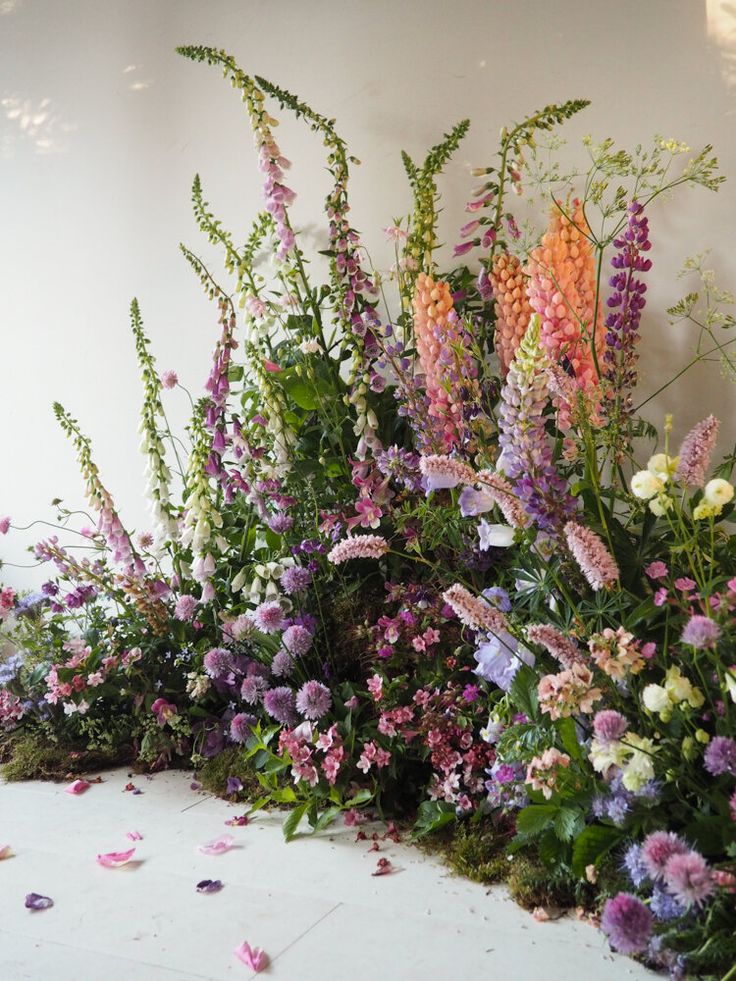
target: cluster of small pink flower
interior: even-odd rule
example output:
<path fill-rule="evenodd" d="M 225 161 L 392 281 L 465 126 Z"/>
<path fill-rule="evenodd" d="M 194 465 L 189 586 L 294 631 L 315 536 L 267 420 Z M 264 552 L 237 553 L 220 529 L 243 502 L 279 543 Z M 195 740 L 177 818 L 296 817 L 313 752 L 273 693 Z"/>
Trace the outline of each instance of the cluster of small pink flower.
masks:
<path fill-rule="evenodd" d="M 283 729 L 279 737 L 279 753 L 288 753 L 292 763 L 291 773 L 295 783 L 306 781 L 311 788 L 317 785 L 320 776 L 318 766 L 331 786 L 335 784 L 345 757 L 345 751 L 341 737 L 337 730 L 337 725 L 333 724 L 326 732 L 319 734 L 315 742 L 313 727 L 308 723 L 303 723 L 293 729 Z M 321 760 L 316 756 L 318 750 L 324 754 Z"/>

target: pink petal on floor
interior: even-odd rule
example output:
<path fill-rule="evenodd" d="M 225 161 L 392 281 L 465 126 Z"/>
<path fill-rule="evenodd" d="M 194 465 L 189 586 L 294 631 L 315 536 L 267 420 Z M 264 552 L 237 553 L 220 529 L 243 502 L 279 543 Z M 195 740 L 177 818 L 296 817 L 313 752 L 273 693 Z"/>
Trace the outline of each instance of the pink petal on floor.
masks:
<path fill-rule="evenodd" d="M 114 852 L 96 855 L 98 864 L 108 868 L 115 868 L 120 867 L 128 863 L 135 853 L 136 849 L 134 848 L 121 852 Z"/>
<path fill-rule="evenodd" d="M 85 792 L 91 785 L 87 780 L 79 779 L 73 782 L 67 787 L 65 788 L 65 792 L 72 795 L 78 795 Z"/>
<path fill-rule="evenodd" d="M 371 875 L 375 877 L 389 874 L 394 871 L 393 867 L 388 859 L 382 858 L 378 860 L 376 869 Z"/>
<path fill-rule="evenodd" d="M 224 853 L 231 849 L 234 843 L 234 838 L 230 835 L 226 834 L 202 845 L 198 846 L 198 851 L 207 855 L 219 855 Z"/>
<path fill-rule="evenodd" d="M 235 826 L 240 827 L 247 826 L 249 822 L 248 815 L 240 815 L 225 821 L 226 826 Z"/>
<path fill-rule="evenodd" d="M 8 858 L 12 855 L 12 851 L 11 846 L 6 844 L 0 846 L 0 861 Z"/>
<path fill-rule="evenodd" d="M 550 916 L 548 912 L 545 908 L 541 907 L 535 907 L 531 914 L 534 919 L 538 922 L 546 922 L 550 920 Z"/>
<path fill-rule="evenodd" d="M 234 952 L 235 956 L 237 957 L 252 970 L 257 973 L 263 970 L 267 967 L 269 962 L 268 957 L 262 949 L 253 947 L 245 940 Z"/>
<path fill-rule="evenodd" d="M 143 836 L 137 831 L 131 831 L 126 833 L 127 838 L 132 841 L 139 841 L 143 839 Z"/>

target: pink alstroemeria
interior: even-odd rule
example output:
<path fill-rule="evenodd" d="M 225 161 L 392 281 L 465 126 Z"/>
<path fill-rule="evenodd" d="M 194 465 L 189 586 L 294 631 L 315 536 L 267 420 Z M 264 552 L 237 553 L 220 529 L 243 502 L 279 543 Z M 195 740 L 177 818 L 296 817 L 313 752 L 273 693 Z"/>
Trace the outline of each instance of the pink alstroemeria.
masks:
<path fill-rule="evenodd" d="M 234 952 L 235 956 L 239 958 L 243 963 L 256 973 L 260 972 L 266 968 L 268 964 L 268 956 L 261 948 L 253 947 L 245 940 Z"/>
<path fill-rule="evenodd" d="M 214 856 L 223 854 L 231 849 L 234 844 L 234 838 L 230 835 L 226 834 L 206 843 L 202 845 L 198 846 L 198 851 L 204 854 Z"/>
<path fill-rule="evenodd" d="M 72 795 L 78 795 L 84 793 L 92 785 L 84 779 L 79 779 L 74 781 L 68 786 L 65 788 L 65 792 Z"/>
<path fill-rule="evenodd" d="M 97 862 L 102 866 L 108 868 L 118 868 L 129 863 L 137 850 L 133 848 L 126 851 L 106 853 L 97 855 Z"/>

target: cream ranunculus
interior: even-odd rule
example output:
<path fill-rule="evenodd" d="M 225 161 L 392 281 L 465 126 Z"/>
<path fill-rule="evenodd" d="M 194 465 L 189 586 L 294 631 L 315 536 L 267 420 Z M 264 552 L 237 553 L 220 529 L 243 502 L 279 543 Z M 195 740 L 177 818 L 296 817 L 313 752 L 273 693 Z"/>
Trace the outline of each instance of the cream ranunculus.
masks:
<path fill-rule="evenodd" d="M 673 506 L 673 499 L 665 494 L 659 494 L 657 498 L 650 501 L 649 504 L 649 509 L 656 517 L 661 517 Z"/>
<path fill-rule="evenodd" d="M 677 467 L 679 461 L 679 457 L 671 457 L 663 453 L 652 455 L 648 462 L 647 469 L 654 475 L 665 483 L 671 479 Z"/>
<path fill-rule="evenodd" d="M 660 713 L 667 710 L 671 707 L 670 698 L 665 688 L 659 685 L 653 684 L 648 684 L 643 691 L 642 697 L 645 707 L 650 711 L 656 713 Z"/>
<path fill-rule="evenodd" d="M 721 508 L 730 502 L 734 496 L 734 486 L 726 480 L 719 478 L 714 478 L 707 483 L 704 489 L 704 500 L 709 504 L 716 507 Z"/>
<path fill-rule="evenodd" d="M 648 470 L 641 470 L 633 475 L 631 482 L 631 491 L 634 496 L 642 500 L 649 500 L 664 490 L 664 482 Z"/>

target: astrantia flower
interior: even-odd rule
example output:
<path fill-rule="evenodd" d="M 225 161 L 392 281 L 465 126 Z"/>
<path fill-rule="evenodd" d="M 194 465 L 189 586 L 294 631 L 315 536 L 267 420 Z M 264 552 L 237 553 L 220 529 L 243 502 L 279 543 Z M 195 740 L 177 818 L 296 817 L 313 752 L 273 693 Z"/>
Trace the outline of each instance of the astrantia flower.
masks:
<path fill-rule="evenodd" d="M 198 602 L 196 598 L 190 595 L 181 595 L 176 602 L 174 613 L 175 618 L 181 621 L 190 621 L 194 614 Z"/>
<path fill-rule="evenodd" d="M 710 458 L 716 443 L 719 427 L 719 421 L 711 414 L 704 420 L 695 425 L 686 436 L 680 448 L 679 461 L 675 476 L 676 480 L 690 487 L 703 487 L 705 483 L 705 475 L 710 463 Z"/>
<path fill-rule="evenodd" d="M 298 566 L 293 566 L 286 569 L 282 574 L 279 580 L 283 590 L 288 595 L 292 595 L 303 591 L 308 587 L 312 580 L 312 574 L 308 569 Z"/>
<path fill-rule="evenodd" d="M 239 713 L 232 717 L 230 725 L 230 737 L 233 742 L 240 744 L 244 744 L 252 733 L 252 727 L 255 722 L 255 717 L 244 713 Z"/>
<path fill-rule="evenodd" d="M 715 888 L 715 884 L 712 873 L 704 857 L 696 851 L 692 850 L 672 855 L 666 862 L 663 873 L 666 886 L 679 902 L 685 906 L 700 905 L 711 895 Z"/>
<path fill-rule="evenodd" d="M 295 696 L 291 688 L 284 686 L 269 689 L 264 695 L 263 704 L 266 712 L 279 723 L 286 724 L 292 724 L 296 723 Z"/>
<path fill-rule="evenodd" d="M 270 634 L 276 633 L 283 628 L 284 620 L 284 615 L 282 607 L 279 601 L 275 600 L 270 600 L 262 603 L 257 607 L 253 614 L 253 621 L 257 629 L 263 633 Z"/>
<path fill-rule="evenodd" d="M 606 901 L 601 918 L 601 928 L 607 936 L 612 947 L 622 953 L 638 953 L 644 950 L 651 934 L 653 918 L 651 913 L 645 904 L 635 896 L 627 893 L 619 893 L 613 898 Z"/>
<path fill-rule="evenodd" d="M 721 635 L 721 629 L 717 623 L 710 618 L 700 615 L 692 615 L 684 628 L 681 637 L 681 642 L 692 646 L 698 649 L 713 647 Z"/>
<path fill-rule="evenodd" d="M 286 650 L 279 650 L 274 656 L 271 666 L 271 671 L 274 677 L 287 677 L 293 672 L 295 665 L 293 658 Z"/>
<path fill-rule="evenodd" d="M 227 650 L 223 648 L 213 648 L 204 655 L 203 666 L 206 673 L 209 677 L 216 680 L 224 678 L 233 671 L 234 665 L 232 654 Z"/>
<path fill-rule="evenodd" d="M 313 639 L 312 634 L 305 627 L 295 624 L 286 629 L 282 636 L 282 642 L 285 649 L 292 654 L 299 656 L 305 655 L 312 645 Z"/>
<path fill-rule="evenodd" d="M 360 558 L 377 559 L 383 556 L 390 549 L 384 537 L 369 534 L 358 536 L 350 536 L 335 545 L 326 557 L 333 564 L 337 565 L 349 560 Z"/>
<path fill-rule="evenodd" d="M 332 702 L 330 691 L 325 685 L 315 680 L 308 680 L 299 690 L 296 696 L 296 706 L 299 712 L 307 719 L 316 721 L 326 714 L 330 709 Z"/>
<path fill-rule="evenodd" d="M 607 550 L 599 536 L 591 530 L 571 520 L 564 527 L 565 536 L 571 552 L 582 572 L 593 589 L 597 591 L 603 588 L 611 588 L 617 584 L 619 579 L 619 571 L 616 561 Z"/>
<path fill-rule="evenodd" d="M 423 476 L 427 492 L 441 489 L 454 488 L 461 484 L 472 485 L 476 478 L 472 469 L 464 462 L 455 458 L 444 455 L 428 455 L 420 457 L 420 470 Z"/>
<path fill-rule="evenodd" d="M 729 737 L 715 736 L 710 742 L 706 748 L 704 756 L 704 765 L 707 771 L 715 777 L 726 773 L 736 776 L 736 740 Z"/>
<path fill-rule="evenodd" d="M 641 859 L 650 877 L 654 880 L 662 880 L 666 864 L 673 855 L 684 854 L 689 851 L 687 844 L 677 835 L 671 832 L 663 831 L 659 831 L 649 834 L 642 844 Z"/>

